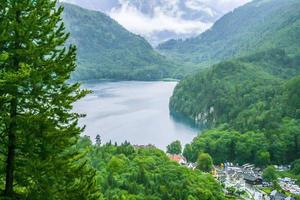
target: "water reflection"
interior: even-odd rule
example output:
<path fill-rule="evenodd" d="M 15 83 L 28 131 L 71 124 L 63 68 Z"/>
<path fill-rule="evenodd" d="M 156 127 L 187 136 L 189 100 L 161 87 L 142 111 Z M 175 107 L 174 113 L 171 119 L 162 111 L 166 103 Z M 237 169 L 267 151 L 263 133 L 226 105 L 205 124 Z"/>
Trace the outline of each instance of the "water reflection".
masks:
<path fill-rule="evenodd" d="M 87 114 L 86 118 L 80 120 L 80 125 L 86 125 L 85 133 L 94 139 L 97 134 L 100 134 L 104 142 L 112 141 L 120 143 L 126 140 L 134 144 L 146 145 L 147 144 L 153 144 L 161 149 L 165 149 L 166 145 L 175 140 L 179 140 L 184 144 L 191 141 L 195 137 L 199 131 L 199 127 L 195 126 L 187 121 L 183 122 L 184 118 L 177 116 L 171 116 L 169 110 L 169 99 L 177 83 L 175 82 L 145 82 L 126 81 L 122 82 L 90 82 L 83 85 L 86 88 L 90 89 L 94 92 L 78 102 L 74 106 L 74 111 Z"/>

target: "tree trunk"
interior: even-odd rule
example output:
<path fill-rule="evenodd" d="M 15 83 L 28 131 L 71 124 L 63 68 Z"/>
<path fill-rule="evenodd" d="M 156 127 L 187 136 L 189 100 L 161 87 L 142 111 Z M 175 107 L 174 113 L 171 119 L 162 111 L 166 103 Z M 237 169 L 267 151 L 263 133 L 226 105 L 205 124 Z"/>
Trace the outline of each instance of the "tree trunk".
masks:
<path fill-rule="evenodd" d="M 17 101 L 16 97 L 11 100 L 11 106 L 10 117 L 11 121 L 8 130 L 8 151 L 6 163 L 6 181 L 4 195 L 7 197 L 12 197 L 13 195 L 13 191 L 14 171 L 15 153 L 16 133 L 16 125 L 17 105 Z"/>
<path fill-rule="evenodd" d="M 18 92 L 18 88 L 19 87 L 15 86 L 12 93 L 12 98 L 10 102 L 10 121 L 7 133 L 8 137 L 7 155 L 6 164 L 6 180 L 5 185 L 4 196 L 12 198 L 14 193 L 13 187 L 14 185 L 14 179 L 15 157 L 16 142 L 17 118 L 17 107 L 18 102 L 17 98 Z M 15 30 L 15 43 L 14 45 L 15 51 L 21 48 L 20 41 L 19 30 Z M 20 59 L 16 51 L 13 59 L 12 62 L 12 67 L 17 71 L 19 67 Z M 15 18 L 17 24 L 21 24 L 20 16 L 21 14 L 20 10 L 16 9 Z"/>

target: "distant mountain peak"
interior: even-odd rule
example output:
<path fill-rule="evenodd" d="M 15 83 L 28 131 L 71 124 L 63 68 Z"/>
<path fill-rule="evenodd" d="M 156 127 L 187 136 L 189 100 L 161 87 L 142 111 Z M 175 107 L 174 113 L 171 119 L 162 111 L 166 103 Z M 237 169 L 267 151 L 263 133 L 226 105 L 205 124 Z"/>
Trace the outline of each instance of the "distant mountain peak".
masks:
<path fill-rule="evenodd" d="M 300 0 L 255 0 L 236 9 L 232 12 L 226 14 L 214 23 L 212 28 L 195 37 L 184 40 L 170 40 L 159 45 L 157 49 L 162 53 L 176 58 L 180 58 L 186 61 L 206 65 L 211 63 L 211 61 L 217 62 L 229 58 L 242 56 L 250 52 L 272 48 L 281 48 L 287 50 L 288 53 L 295 53 L 299 48 L 297 44 L 299 40 L 300 4 Z"/>
<path fill-rule="evenodd" d="M 167 60 L 153 49 L 151 45 L 142 37 L 128 31 L 108 16 L 100 12 L 88 10 L 78 6 L 66 3 L 64 5 L 63 19 L 67 30 L 71 34 L 68 42 L 77 45 L 77 63 L 78 67 L 71 77 L 74 79 L 84 80 L 95 79 L 106 79 L 129 80 L 156 80 L 169 77 L 175 65 Z"/>
<path fill-rule="evenodd" d="M 226 10 L 216 9 L 209 1 L 197 0 L 84 0 L 86 1 L 78 0 L 63 0 L 63 1 L 81 6 L 82 7 L 93 10 L 97 10 L 105 13 L 117 21 L 128 30 L 144 37 L 154 46 L 169 39 L 175 38 L 176 39 L 193 37 L 201 33 L 211 27 L 213 23 L 223 15 Z"/>

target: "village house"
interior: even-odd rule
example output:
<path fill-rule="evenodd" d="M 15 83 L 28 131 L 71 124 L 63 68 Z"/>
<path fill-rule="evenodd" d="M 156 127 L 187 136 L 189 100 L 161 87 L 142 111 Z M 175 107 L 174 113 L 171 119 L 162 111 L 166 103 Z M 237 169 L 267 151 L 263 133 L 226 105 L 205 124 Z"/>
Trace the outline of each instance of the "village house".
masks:
<path fill-rule="evenodd" d="M 189 168 L 194 170 L 197 166 L 197 164 L 195 163 L 188 163 L 185 165 Z"/>
<path fill-rule="evenodd" d="M 292 197 L 288 197 L 284 194 L 277 191 L 278 190 L 273 190 L 270 195 L 270 200 L 296 200 Z"/>
<path fill-rule="evenodd" d="M 252 185 L 261 185 L 262 183 L 262 178 L 256 176 L 252 174 L 244 174 L 244 179 L 247 184 Z"/>
<path fill-rule="evenodd" d="M 186 165 L 187 163 L 186 158 L 181 155 L 172 154 L 168 154 L 169 159 L 177 162 L 178 163 L 182 165 Z"/>
<path fill-rule="evenodd" d="M 284 178 L 280 178 L 279 177 L 278 182 L 280 186 L 283 190 L 291 193 L 292 194 L 296 195 L 300 195 L 300 188 L 297 184 L 296 186 L 296 181 L 290 178 L 286 177 Z"/>

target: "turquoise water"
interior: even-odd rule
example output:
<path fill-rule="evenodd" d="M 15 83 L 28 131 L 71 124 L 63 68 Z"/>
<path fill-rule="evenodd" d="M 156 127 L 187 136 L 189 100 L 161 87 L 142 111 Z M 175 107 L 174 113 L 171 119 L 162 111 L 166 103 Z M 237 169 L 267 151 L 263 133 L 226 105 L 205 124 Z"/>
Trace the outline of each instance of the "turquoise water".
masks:
<path fill-rule="evenodd" d="M 80 120 L 80 126 L 87 125 L 84 134 L 90 136 L 93 141 L 98 133 L 104 142 L 110 141 L 120 143 L 126 140 L 133 144 L 143 145 L 152 144 L 159 148 L 164 149 L 171 141 L 179 140 L 184 144 L 191 141 L 197 134 L 199 130 L 191 126 L 174 119 L 169 115 L 169 99 L 177 83 L 175 82 L 145 82 L 125 81 L 123 82 L 96 82 L 83 84 L 84 88 L 92 89 L 93 93 L 85 97 L 74 105 L 74 110 L 77 112 L 87 114 L 85 118 Z"/>

